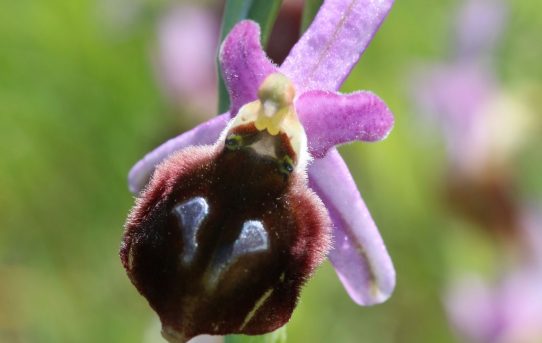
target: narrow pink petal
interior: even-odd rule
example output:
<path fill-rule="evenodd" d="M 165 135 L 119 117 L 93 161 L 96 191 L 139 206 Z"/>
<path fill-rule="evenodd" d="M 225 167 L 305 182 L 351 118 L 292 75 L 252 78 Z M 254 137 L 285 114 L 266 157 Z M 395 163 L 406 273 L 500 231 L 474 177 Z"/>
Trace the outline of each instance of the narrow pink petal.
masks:
<path fill-rule="evenodd" d="M 262 48 L 260 42 L 260 30 L 259 25 L 252 21 L 246 20 L 240 22 L 233 28 L 224 41 L 220 50 L 220 60 L 223 76 L 231 99 L 230 114 L 236 115 L 240 107 L 249 102 L 256 100 L 258 88 L 265 78 L 267 76 L 277 70 L 276 66 L 269 60 Z"/>
<path fill-rule="evenodd" d="M 315 160 L 309 168 L 309 180 L 311 188 L 320 196 L 327 208 L 334 225 L 334 246 L 330 253 L 329 257 L 342 283 L 353 300 L 360 305 L 371 305 L 383 302 L 390 296 L 395 286 L 395 271 L 390 258 L 381 237 L 369 212 L 346 165 L 336 149 L 331 149 L 324 158 Z"/>
<path fill-rule="evenodd" d="M 137 193 L 143 189 L 149 180 L 156 166 L 174 152 L 184 148 L 188 146 L 197 145 L 213 144 L 218 138 L 221 132 L 225 127 L 230 117 L 229 113 L 225 113 L 206 122 L 189 131 L 167 141 L 149 153 L 134 165 L 130 171 L 128 177 L 129 188 L 132 193 Z"/>
<path fill-rule="evenodd" d="M 309 28 L 293 48 L 281 67 L 281 71 L 292 79 L 296 85 L 299 92 L 318 89 L 335 91 L 339 88 L 370 42 L 391 8 L 394 0 L 326 0 Z"/>
<path fill-rule="evenodd" d="M 296 110 L 308 136 L 310 153 L 317 158 L 323 157 L 329 149 L 336 145 L 357 140 L 371 142 L 384 139 L 392 129 L 394 122 L 393 115 L 385 103 L 377 96 L 370 92 L 361 91 L 345 95 L 337 93 L 322 91 L 310 91 L 301 95 L 296 102 Z"/>

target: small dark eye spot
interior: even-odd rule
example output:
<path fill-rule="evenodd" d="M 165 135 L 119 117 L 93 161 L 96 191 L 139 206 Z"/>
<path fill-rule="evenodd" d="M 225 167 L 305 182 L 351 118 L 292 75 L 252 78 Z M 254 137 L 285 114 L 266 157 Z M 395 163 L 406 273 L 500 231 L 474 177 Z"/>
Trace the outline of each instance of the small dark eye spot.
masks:
<path fill-rule="evenodd" d="M 242 141 L 242 137 L 238 135 L 232 135 L 227 138 L 226 137 L 225 144 L 226 148 L 230 149 L 231 150 L 238 149 L 241 145 Z"/>
<path fill-rule="evenodd" d="M 290 173 L 293 172 L 293 167 L 289 162 L 285 161 L 284 163 L 283 161 L 283 167 L 286 171 Z"/>
<path fill-rule="evenodd" d="M 282 173 L 286 175 L 286 176 L 290 174 L 294 171 L 294 167 L 292 159 L 288 156 L 285 156 L 279 163 L 279 168 Z"/>

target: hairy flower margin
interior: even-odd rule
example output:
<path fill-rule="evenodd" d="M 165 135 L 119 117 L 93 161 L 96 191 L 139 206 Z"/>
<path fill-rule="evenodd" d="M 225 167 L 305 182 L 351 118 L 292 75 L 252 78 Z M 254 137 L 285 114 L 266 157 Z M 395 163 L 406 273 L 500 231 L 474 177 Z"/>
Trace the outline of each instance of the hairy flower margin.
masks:
<path fill-rule="evenodd" d="M 391 8 L 394 0 L 326 0 L 322 6 L 315 19 L 280 67 L 273 64 L 267 57 L 260 44 L 260 33 L 258 25 L 251 21 L 242 21 L 233 28 L 221 46 L 220 61 L 231 100 L 230 111 L 220 115 L 166 142 L 148 154 L 132 168 L 129 174 L 129 186 L 131 191 L 136 194 L 143 190 L 158 165 L 173 153 L 187 147 L 211 144 L 217 140 L 231 118 L 235 117 L 242 106 L 257 99 L 258 88 L 267 76 L 273 73 L 280 72 L 292 81 L 296 89 L 295 108 L 308 138 L 309 153 L 314 158 L 308 166 L 309 184 L 326 206 L 333 223 L 333 247 L 328 256 L 347 291 L 354 301 L 361 305 L 372 305 L 385 301 L 391 294 L 395 286 L 395 272 L 390 258 L 372 218 L 345 163 L 335 148 L 336 145 L 357 140 L 371 142 L 385 139 L 393 125 L 393 116 L 383 101 L 371 92 L 361 91 L 343 95 L 337 91 L 370 42 Z"/>

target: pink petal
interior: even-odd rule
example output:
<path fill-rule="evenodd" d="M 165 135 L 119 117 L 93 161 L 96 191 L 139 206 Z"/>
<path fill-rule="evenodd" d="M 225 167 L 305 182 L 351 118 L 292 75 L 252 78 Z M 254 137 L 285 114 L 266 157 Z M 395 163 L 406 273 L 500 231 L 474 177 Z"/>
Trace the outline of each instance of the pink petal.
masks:
<path fill-rule="evenodd" d="M 324 158 L 315 160 L 309 168 L 309 180 L 311 188 L 316 192 L 323 201 L 327 208 L 334 225 L 334 246 L 330 253 L 329 257 L 342 283 L 353 300 L 360 305 L 371 305 L 383 302 L 390 296 L 395 286 L 395 271 L 390 258 L 379 233 L 360 195 L 356 185 L 346 165 L 336 149 L 331 149 Z"/>
<path fill-rule="evenodd" d="M 174 152 L 184 148 L 188 146 L 212 144 L 217 140 L 221 132 L 226 125 L 230 117 L 229 113 L 225 113 L 206 122 L 189 131 L 167 141 L 149 153 L 145 156 L 133 166 L 129 173 L 128 180 L 130 191 L 135 194 L 142 190 L 145 186 L 150 178 L 156 166 Z"/>
<path fill-rule="evenodd" d="M 394 120 L 390 110 L 380 98 L 372 93 L 362 91 L 344 95 L 337 93 L 321 91 L 310 91 L 301 95 L 296 103 L 297 112 L 309 139 L 309 150 L 312 155 L 317 158 L 323 157 L 329 149 L 336 145 L 357 140 L 373 142 L 384 139 L 392 129 Z"/>
<path fill-rule="evenodd" d="M 260 42 L 260 28 L 254 21 L 244 20 L 235 25 L 222 44 L 220 51 L 220 61 L 226 86 L 230 95 L 231 104 L 230 113 L 236 115 L 240 107 L 247 103 L 257 99 L 257 92 L 260 85 L 267 76 L 277 70 L 276 66 L 269 60 L 262 48 Z"/>
<path fill-rule="evenodd" d="M 281 67 L 281 71 L 292 79 L 300 93 L 309 90 L 319 89 L 335 91 L 339 88 L 370 42 L 391 8 L 394 0 L 327 0 L 323 4 L 314 21 L 292 50 Z"/>

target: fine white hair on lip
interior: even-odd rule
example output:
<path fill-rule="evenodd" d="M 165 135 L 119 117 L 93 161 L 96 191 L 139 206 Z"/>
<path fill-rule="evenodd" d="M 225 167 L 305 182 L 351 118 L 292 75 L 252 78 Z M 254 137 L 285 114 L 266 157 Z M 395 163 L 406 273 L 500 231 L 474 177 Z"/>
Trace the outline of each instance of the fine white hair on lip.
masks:
<path fill-rule="evenodd" d="M 220 134 L 218 139 L 215 144 L 215 146 L 225 145 L 224 144 L 228 134 L 232 128 L 235 122 L 235 117 L 229 120 L 225 127 Z"/>
<path fill-rule="evenodd" d="M 309 152 L 308 148 L 307 137 L 305 131 L 303 130 L 302 134 L 299 135 L 301 149 L 299 150 L 297 158 L 296 170 L 300 170 L 304 171 L 304 174 L 306 174 L 307 167 L 310 162 L 312 161 L 312 157 Z"/>

